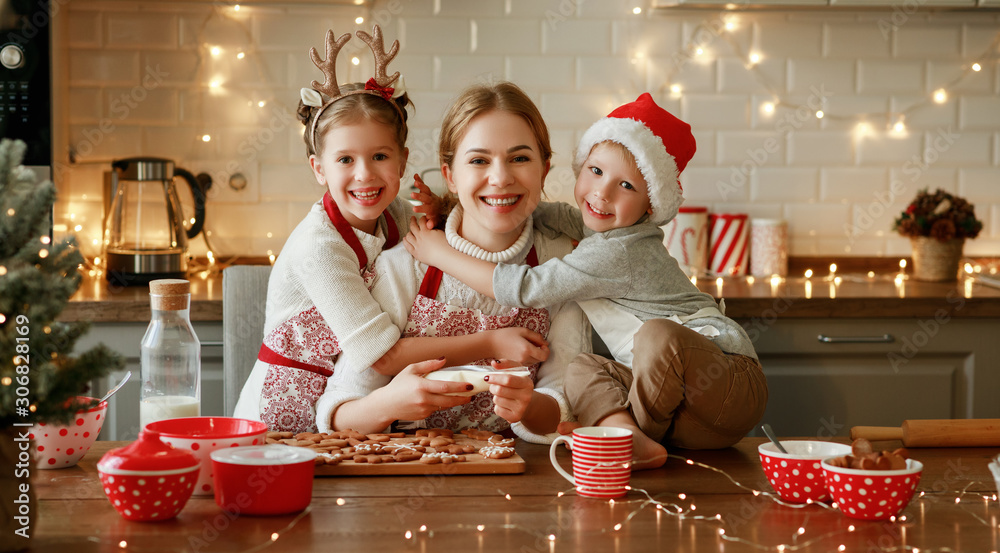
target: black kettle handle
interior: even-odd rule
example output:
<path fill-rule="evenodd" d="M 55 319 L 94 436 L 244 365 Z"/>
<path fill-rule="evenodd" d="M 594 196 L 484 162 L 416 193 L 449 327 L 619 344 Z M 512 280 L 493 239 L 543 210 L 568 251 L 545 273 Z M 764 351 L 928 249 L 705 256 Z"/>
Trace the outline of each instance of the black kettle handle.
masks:
<path fill-rule="evenodd" d="M 205 197 L 204 192 L 192 173 L 184 169 L 177 167 L 174 171 L 175 176 L 181 176 L 189 185 L 195 204 L 195 220 L 191 227 L 186 232 L 189 239 L 193 238 L 199 234 L 203 228 L 205 217 Z"/>

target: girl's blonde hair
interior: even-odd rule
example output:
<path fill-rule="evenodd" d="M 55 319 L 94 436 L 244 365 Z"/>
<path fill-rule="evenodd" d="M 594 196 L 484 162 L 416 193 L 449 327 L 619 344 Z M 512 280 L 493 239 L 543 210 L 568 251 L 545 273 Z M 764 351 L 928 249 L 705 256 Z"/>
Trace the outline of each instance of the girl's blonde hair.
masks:
<path fill-rule="evenodd" d="M 471 121 L 477 116 L 491 110 L 505 111 L 518 115 L 524 119 L 531 129 L 537 141 L 543 161 L 551 160 L 552 152 L 548 130 L 537 107 L 524 91 L 512 83 L 503 81 L 497 83 L 478 85 L 467 88 L 452 104 L 443 120 L 439 145 L 439 157 L 441 165 L 452 166 L 458 143 L 464 135 Z"/>
<path fill-rule="evenodd" d="M 401 151 L 405 148 L 408 132 L 406 107 L 413 104 L 405 93 L 399 97 L 386 100 L 373 94 L 357 94 L 344 96 L 322 111 L 316 130 L 316 144 L 312 144 L 312 137 L 308 129 L 320 108 L 305 105 L 300 99 L 297 113 L 298 119 L 304 124 L 307 130 L 303 136 L 308 155 L 314 155 L 322 151 L 324 138 L 330 127 L 354 123 L 361 120 L 371 120 L 387 125 L 395 130 L 397 143 Z M 365 88 L 363 83 L 340 84 L 340 91 L 344 93 Z M 394 102 L 396 107 L 389 103 Z"/>

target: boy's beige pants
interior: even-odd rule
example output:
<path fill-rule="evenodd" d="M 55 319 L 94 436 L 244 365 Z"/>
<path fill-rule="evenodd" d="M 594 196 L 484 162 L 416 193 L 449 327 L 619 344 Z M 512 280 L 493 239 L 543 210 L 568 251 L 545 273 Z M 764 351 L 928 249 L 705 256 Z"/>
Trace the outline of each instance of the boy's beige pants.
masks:
<path fill-rule="evenodd" d="M 608 415 L 627 410 L 647 436 L 668 446 L 692 449 L 712 449 L 729 447 L 745 436 L 761 420 L 767 401 L 767 385 L 759 361 L 746 356 L 724 353 L 707 338 L 679 324 L 664 319 L 656 319 L 645 322 L 633 339 L 633 368 L 594 354 L 581 354 L 568 366 L 564 389 L 579 422 L 586 426 L 593 426 Z"/>

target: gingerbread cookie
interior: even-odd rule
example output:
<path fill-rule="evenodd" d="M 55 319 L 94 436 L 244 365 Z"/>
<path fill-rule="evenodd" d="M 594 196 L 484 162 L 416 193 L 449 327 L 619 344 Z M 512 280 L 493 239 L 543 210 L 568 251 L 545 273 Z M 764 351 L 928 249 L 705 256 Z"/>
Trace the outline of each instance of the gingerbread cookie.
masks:
<path fill-rule="evenodd" d="M 469 454 L 475 452 L 475 448 L 471 445 L 449 444 L 439 447 L 435 447 L 435 451 L 438 453 L 446 453 L 454 455 Z"/>
<path fill-rule="evenodd" d="M 454 436 L 454 432 L 450 429 L 436 428 L 431 428 L 429 429 L 420 429 L 416 430 L 415 435 L 418 437 L 424 437 L 433 438 L 441 436 L 451 438 Z"/>
<path fill-rule="evenodd" d="M 424 453 L 419 462 L 427 464 L 448 464 L 467 461 L 463 455 L 456 455 L 445 453 Z"/>
<path fill-rule="evenodd" d="M 505 438 L 497 434 L 495 434 L 487 440 L 490 446 L 504 447 L 513 448 L 515 441 L 513 438 Z"/>
<path fill-rule="evenodd" d="M 516 453 L 513 447 L 503 446 L 483 446 L 478 452 L 479 454 L 488 459 L 501 459 L 511 457 Z"/>

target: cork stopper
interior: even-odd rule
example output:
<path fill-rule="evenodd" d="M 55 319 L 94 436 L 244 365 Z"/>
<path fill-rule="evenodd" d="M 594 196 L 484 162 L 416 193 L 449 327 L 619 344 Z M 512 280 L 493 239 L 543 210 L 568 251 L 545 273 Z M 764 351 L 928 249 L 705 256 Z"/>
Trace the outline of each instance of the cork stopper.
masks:
<path fill-rule="evenodd" d="M 190 282 L 182 279 L 161 279 L 151 281 L 149 285 L 150 289 L 151 304 L 151 308 L 155 310 L 160 310 L 175 311 L 188 309 L 190 301 Z"/>

